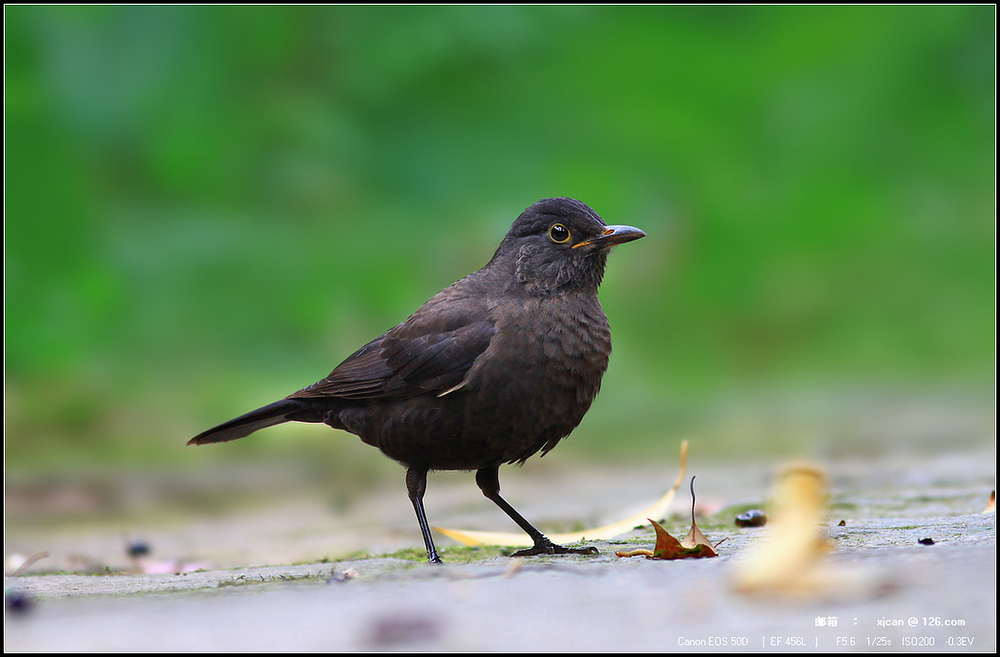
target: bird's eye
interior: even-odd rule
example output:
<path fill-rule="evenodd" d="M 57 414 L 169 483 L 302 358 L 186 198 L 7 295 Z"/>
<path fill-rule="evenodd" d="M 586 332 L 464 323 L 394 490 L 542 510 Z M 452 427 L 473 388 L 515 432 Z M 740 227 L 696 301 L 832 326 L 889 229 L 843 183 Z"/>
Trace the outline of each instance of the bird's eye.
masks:
<path fill-rule="evenodd" d="M 549 230 L 549 236 L 552 241 L 556 243 L 566 243 L 570 238 L 570 232 L 563 224 L 556 223 L 551 226 Z"/>

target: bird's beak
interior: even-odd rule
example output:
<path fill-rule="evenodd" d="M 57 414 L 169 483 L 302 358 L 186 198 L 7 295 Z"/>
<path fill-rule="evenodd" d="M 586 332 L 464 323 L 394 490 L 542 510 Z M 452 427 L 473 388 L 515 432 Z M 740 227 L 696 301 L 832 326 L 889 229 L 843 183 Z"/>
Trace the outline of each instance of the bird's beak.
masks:
<path fill-rule="evenodd" d="M 586 240 L 574 245 L 573 248 L 588 247 L 593 247 L 597 249 L 608 249 L 613 246 L 645 237 L 646 235 L 642 230 L 630 226 L 622 225 L 611 225 L 606 227 L 604 233 L 596 237 Z"/>

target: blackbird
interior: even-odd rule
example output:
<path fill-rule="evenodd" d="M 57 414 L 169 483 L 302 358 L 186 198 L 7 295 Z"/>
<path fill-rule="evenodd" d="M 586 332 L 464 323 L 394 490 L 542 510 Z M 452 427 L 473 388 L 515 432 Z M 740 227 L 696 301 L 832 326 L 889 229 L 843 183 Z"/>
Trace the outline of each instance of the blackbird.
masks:
<path fill-rule="evenodd" d="M 612 350 L 608 322 L 597 295 L 611 247 L 646 236 L 641 230 L 628 226 L 610 226 L 585 203 L 569 198 L 549 198 L 533 204 L 518 217 L 486 266 L 440 291 L 403 322 L 357 350 L 324 379 L 282 399 L 199 434 L 187 443 L 197 445 L 235 440 L 263 428 L 290 421 L 322 423 L 354 434 L 406 467 L 406 485 L 431 563 L 440 563 L 423 507 L 427 473 L 432 470 L 475 470 L 478 488 L 532 538 L 533 546 L 514 555 L 596 553 L 594 548 L 571 549 L 552 543 L 499 495 L 499 465 L 524 461 L 538 452 L 545 454 L 578 425 L 596 396 Z"/>

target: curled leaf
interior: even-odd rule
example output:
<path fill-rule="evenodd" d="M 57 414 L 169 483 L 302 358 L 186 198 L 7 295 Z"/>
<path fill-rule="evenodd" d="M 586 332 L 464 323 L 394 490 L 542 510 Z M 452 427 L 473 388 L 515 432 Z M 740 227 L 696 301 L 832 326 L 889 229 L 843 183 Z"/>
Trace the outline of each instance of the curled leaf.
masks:
<path fill-rule="evenodd" d="M 654 520 L 648 519 L 653 526 L 656 536 L 656 542 L 652 551 L 646 550 L 636 550 L 625 552 L 617 552 L 616 555 L 621 557 L 636 556 L 644 556 L 648 558 L 669 560 L 685 558 L 695 558 L 714 557 L 718 556 L 715 548 L 696 526 L 694 511 L 695 505 L 694 485 L 694 476 L 691 481 L 692 505 L 691 513 L 692 525 L 688 533 L 683 539 L 679 540 L 670 534 L 658 523 Z"/>
<path fill-rule="evenodd" d="M 713 547 L 695 526 L 683 540 L 679 540 L 671 535 L 660 525 L 651 519 L 657 538 L 652 558 L 670 560 L 684 558 L 693 558 L 714 557 L 718 556 Z M 692 532 L 696 532 L 700 539 L 691 539 Z"/>

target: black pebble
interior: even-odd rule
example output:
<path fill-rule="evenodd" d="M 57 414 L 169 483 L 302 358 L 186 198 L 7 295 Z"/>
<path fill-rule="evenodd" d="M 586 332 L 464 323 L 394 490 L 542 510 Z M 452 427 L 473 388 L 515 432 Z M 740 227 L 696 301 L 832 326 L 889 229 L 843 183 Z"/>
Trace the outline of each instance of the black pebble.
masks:
<path fill-rule="evenodd" d="M 755 509 L 746 512 L 737 516 L 735 520 L 735 525 L 742 527 L 756 527 L 763 526 L 767 523 L 767 518 L 763 511 Z"/>

